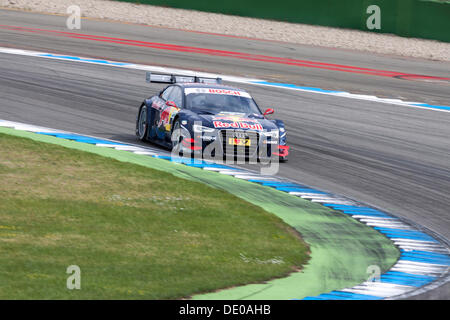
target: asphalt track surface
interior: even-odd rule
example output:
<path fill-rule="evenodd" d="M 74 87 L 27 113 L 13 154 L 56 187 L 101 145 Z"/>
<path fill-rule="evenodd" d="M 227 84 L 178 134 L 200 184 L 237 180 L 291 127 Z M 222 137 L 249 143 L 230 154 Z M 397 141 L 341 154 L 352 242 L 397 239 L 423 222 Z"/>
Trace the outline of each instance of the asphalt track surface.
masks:
<path fill-rule="evenodd" d="M 450 239 L 450 113 L 273 88 L 239 85 L 251 93 L 263 109 L 270 106 L 275 108 L 275 116 L 285 121 L 291 150 L 289 162 L 280 166 L 279 175 L 322 190 L 346 196 L 408 219 Z M 30 32 L 34 28 L 192 47 L 224 50 L 365 68 L 439 77 L 450 77 L 450 63 L 402 58 L 339 50 L 196 33 L 128 24 L 83 20 L 81 30 L 66 30 L 65 17 L 0 10 L 0 46 L 90 57 L 99 57 L 113 60 L 174 67 L 266 79 L 328 89 L 334 89 L 450 106 L 450 83 L 446 81 L 412 81 L 385 76 L 243 59 L 215 55 L 130 45 L 126 43 L 93 40 L 83 37 L 60 36 L 47 32 Z M 163 86 L 145 84 L 143 71 L 6 54 L 0 54 L 0 119 L 22 122 L 134 143 L 138 143 L 133 133 L 137 108 L 143 99 L 158 92 Z M 446 285 L 417 297 L 450 299 L 450 286 Z M 10 26 L 26 28 L 12 30 Z"/>

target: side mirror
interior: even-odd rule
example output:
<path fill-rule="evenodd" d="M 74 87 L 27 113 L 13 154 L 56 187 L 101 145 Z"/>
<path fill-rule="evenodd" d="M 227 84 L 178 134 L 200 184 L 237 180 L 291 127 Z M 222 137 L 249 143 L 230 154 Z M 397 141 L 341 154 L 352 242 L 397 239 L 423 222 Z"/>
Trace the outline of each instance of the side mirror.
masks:
<path fill-rule="evenodd" d="M 274 109 L 270 108 L 268 108 L 264 113 L 263 115 L 265 116 L 271 114 L 275 113 L 274 112 Z"/>
<path fill-rule="evenodd" d="M 168 106 L 177 108 L 176 103 L 174 101 L 170 101 L 170 100 L 166 102 L 167 107 Z"/>

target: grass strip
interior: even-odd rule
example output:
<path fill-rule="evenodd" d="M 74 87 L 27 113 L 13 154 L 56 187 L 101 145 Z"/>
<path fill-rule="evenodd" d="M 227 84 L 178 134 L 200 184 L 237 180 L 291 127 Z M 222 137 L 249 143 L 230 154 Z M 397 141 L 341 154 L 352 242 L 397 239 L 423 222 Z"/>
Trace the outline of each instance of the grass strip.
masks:
<path fill-rule="evenodd" d="M 369 276 L 366 269 L 372 265 L 378 265 L 382 273 L 386 271 L 399 259 L 399 252 L 392 242 L 375 230 L 358 222 L 350 217 L 315 203 L 260 185 L 228 176 L 129 152 L 105 148 L 12 129 L 0 127 L 0 132 L 88 152 L 115 159 L 124 162 L 133 163 L 170 173 L 178 177 L 200 182 L 228 192 L 256 205 L 277 216 L 300 233 L 311 249 L 310 258 L 301 272 L 295 272 L 284 278 L 271 280 L 260 284 L 251 284 L 194 296 L 194 299 L 300 299 L 306 296 L 314 296 L 322 293 L 353 286 L 365 281 Z"/>
<path fill-rule="evenodd" d="M 257 206 L 228 193 L 201 183 L 176 177 L 169 173 L 80 151 L 0 133 L 0 299 L 169 299 L 185 297 L 198 293 L 285 276 L 300 267 L 307 259 L 307 247 L 296 232 L 278 218 Z M 67 290 L 66 285 L 66 267 L 77 264 L 81 269 L 81 290 Z"/>

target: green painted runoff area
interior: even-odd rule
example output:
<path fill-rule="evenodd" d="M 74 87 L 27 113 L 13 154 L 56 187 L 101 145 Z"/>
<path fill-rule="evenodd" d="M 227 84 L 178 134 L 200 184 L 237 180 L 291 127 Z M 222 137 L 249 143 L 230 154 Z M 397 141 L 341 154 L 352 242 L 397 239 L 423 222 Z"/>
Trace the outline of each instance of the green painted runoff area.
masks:
<path fill-rule="evenodd" d="M 170 173 L 175 176 L 204 183 L 215 188 L 224 190 L 264 209 L 280 218 L 299 232 L 310 248 L 310 259 L 304 269 L 293 273 L 285 278 L 275 279 L 262 284 L 251 284 L 195 296 L 192 299 L 298 299 L 348 287 L 354 286 L 367 280 L 370 275 L 367 271 L 369 266 L 378 265 L 383 273 L 398 260 L 399 252 L 392 242 L 378 232 L 346 215 L 316 203 L 261 185 L 218 173 L 200 169 L 156 158 L 124 151 L 61 139 L 60 138 L 0 127 L 0 133 L 4 133 L 84 151 Z"/>

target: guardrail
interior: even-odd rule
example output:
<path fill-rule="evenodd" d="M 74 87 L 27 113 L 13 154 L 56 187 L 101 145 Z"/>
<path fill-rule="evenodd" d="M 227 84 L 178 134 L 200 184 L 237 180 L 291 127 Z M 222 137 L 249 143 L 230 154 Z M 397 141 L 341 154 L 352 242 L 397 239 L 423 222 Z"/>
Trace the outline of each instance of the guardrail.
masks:
<path fill-rule="evenodd" d="M 306 0 L 297 1 L 289 0 L 245 0 L 245 6 L 241 0 L 214 1 L 206 0 L 116 0 L 118 1 L 135 2 L 154 5 L 196 10 L 289 22 L 355 29 L 380 33 L 391 33 L 401 36 L 431 39 L 450 42 L 450 1 L 396 0 Z"/>

